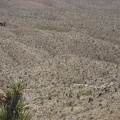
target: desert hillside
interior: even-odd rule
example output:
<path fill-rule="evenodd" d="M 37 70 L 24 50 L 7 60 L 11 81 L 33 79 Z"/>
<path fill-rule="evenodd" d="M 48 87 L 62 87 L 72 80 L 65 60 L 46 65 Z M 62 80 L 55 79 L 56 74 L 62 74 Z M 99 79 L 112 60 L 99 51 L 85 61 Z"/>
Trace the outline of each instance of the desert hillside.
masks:
<path fill-rule="evenodd" d="M 46 0 L 0 0 L 0 89 L 5 90 L 8 84 L 17 80 L 22 80 L 26 83 L 27 87 L 24 92 L 24 99 L 30 106 L 31 112 L 33 116 L 32 120 L 120 120 L 120 1 L 118 0 Z M 1 25 L 5 22 L 5 26 Z"/>

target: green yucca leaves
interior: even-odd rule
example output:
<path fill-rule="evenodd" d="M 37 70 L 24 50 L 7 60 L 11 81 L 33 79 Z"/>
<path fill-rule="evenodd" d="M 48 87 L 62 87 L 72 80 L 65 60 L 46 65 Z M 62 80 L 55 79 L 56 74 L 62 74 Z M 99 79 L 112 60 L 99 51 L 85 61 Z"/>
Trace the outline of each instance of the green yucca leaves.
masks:
<path fill-rule="evenodd" d="M 23 111 L 19 116 L 19 120 L 30 120 L 32 116 L 31 115 L 29 112 L 25 111 Z"/>
<path fill-rule="evenodd" d="M 25 86 L 23 82 L 21 81 L 17 82 L 15 82 L 11 84 L 10 88 L 15 92 L 13 93 L 20 93 L 24 90 Z"/>
<path fill-rule="evenodd" d="M 15 82 L 11 84 L 10 89 L 6 91 L 6 94 L 7 98 L 6 103 L 3 104 L 0 108 L 0 120 L 29 120 L 31 119 L 31 115 L 29 111 L 27 110 L 29 109 L 28 105 L 23 102 L 21 98 L 22 97 L 22 93 L 25 87 L 24 83 L 20 81 L 21 82 Z"/>
<path fill-rule="evenodd" d="M 26 104 L 20 101 L 19 101 L 17 105 L 16 106 L 16 111 L 22 112 L 23 111 L 27 111 L 29 108 Z"/>
<path fill-rule="evenodd" d="M 1 106 L 0 113 L 0 120 L 7 120 L 7 107 L 5 106 Z"/>
<path fill-rule="evenodd" d="M 5 92 L 5 93 L 7 97 L 7 102 L 9 102 L 10 104 L 11 99 L 12 99 L 14 94 L 13 91 L 9 90 Z"/>

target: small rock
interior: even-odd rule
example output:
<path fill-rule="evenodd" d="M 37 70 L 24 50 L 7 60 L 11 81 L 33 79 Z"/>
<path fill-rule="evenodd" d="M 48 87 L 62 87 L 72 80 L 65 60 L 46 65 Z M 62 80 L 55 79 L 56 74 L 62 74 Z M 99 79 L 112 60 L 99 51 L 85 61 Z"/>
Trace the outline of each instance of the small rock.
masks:
<path fill-rule="evenodd" d="M 89 98 L 88 101 L 88 102 L 92 102 L 93 100 L 93 98 Z"/>
<path fill-rule="evenodd" d="M 111 110 L 110 113 L 111 114 L 113 114 L 115 112 Z"/>
<path fill-rule="evenodd" d="M 1 103 L 5 102 L 7 97 L 3 90 L 0 89 L 0 103 Z"/>
<path fill-rule="evenodd" d="M 103 94 L 101 93 L 99 93 L 98 96 L 99 97 Z"/>

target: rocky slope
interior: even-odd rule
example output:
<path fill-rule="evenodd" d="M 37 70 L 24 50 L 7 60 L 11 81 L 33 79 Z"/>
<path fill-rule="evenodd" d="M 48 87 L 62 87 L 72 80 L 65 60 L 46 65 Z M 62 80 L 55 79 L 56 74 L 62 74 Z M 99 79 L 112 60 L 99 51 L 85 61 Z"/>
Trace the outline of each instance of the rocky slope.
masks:
<path fill-rule="evenodd" d="M 119 0 L 112 1 L 108 0 L 102 0 L 98 2 L 97 0 L 56 0 L 4 0 L 0 2 L 0 21 L 6 23 L 5 27 L 0 26 L 0 89 L 5 89 L 7 85 L 13 81 L 22 80 L 26 83 L 27 87 L 24 93 L 24 100 L 30 104 L 31 112 L 34 120 L 120 120 L 120 80 L 120 20 L 120 9 L 119 11 L 120 4 Z"/>

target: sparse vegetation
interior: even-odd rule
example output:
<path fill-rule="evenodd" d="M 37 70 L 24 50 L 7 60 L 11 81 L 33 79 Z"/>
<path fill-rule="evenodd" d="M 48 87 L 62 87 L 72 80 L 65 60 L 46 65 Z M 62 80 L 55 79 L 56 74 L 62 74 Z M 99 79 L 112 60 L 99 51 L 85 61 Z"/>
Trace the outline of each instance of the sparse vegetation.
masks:
<path fill-rule="evenodd" d="M 119 111 L 120 105 L 119 97 L 120 87 L 119 83 L 120 77 L 120 16 L 120 0 L 48 0 L 0 0 L 0 22 L 3 22 L 0 26 L 0 89 L 5 89 L 7 84 L 14 79 L 26 81 L 24 82 L 28 85 L 24 93 L 24 98 L 30 106 L 30 112 L 34 114 L 33 120 L 47 120 L 72 119 L 71 117 L 75 115 L 77 120 L 88 120 L 92 119 L 95 120 L 99 119 L 104 120 L 108 116 L 111 109 L 114 109 L 120 117 Z M 7 95 L 7 101 L 12 101 L 13 92 L 7 90 L 6 95 L 2 100 L 3 104 L 1 108 L 2 115 L 7 113 L 5 104 Z M 15 87 L 17 86 L 12 84 L 12 90 L 16 93 L 23 90 L 24 86 Z M 24 106 L 23 102 L 20 99 L 18 103 L 7 110 L 12 110 L 16 107 Z M 16 100 L 23 96 L 20 92 L 20 96 L 16 96 Z M 3 27 L 4 20 L 6 25 L 7 26 Z M 98 109 L 100 103 L 102 108 Z M 109 118 L 113 120 L 117 118 Z M 63 114 L 62 118 L 59 117 Z M 27 109 L 25 113 L 26 115 Z M 24 114 L 20 116 L 24 116 Z"/>

